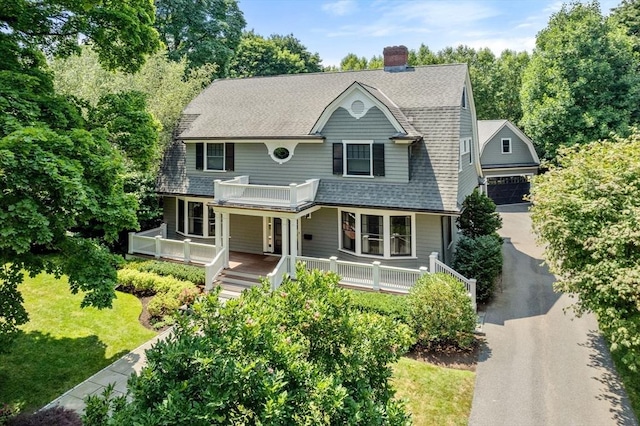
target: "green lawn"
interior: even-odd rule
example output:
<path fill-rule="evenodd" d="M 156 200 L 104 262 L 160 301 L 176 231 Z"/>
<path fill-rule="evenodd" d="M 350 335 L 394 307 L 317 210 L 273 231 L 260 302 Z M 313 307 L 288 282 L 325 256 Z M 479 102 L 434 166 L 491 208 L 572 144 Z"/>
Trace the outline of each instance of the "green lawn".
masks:
<path fill-rule="evenodd" d="M 417 426 L 430 425 L 466 425 L 470 414 L 476 374 L 472 372 L 438 367 L 427 363 L 406 358 L 402 358 L 394 367 L 394 373 L 392 381 L 396 390 L 396 397 L 407 400 L 407 408 L 412 414 L 413 424 Z"/>
<path fill-rule="evenodd" d="M 113 309 L 99 310 L 92 308 L 80 308 L 81 295 L 71 295 L 65 278 L 59 280 L 50 275 L 42 274 L 34 278 L 25 277 L 25 282 L 19 286 L 25 300 L 25 305 L 31 320 L 21 328 L 22 332 L 9 354 L 0 354 L 0 403 L 7 403 L 28 411 L 39 408 L 136 347 L 153 337 L 156 333 L 141 326 L 137 320 L 142 307 L 137 297 L 118 292 Z"/>

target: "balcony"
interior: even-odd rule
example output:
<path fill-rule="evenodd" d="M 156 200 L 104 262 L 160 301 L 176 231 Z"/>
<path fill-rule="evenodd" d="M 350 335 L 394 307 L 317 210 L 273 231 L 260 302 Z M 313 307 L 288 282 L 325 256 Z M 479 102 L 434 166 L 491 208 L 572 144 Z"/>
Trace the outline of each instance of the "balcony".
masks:
<path fill-rule="evenodd" d="M 215 201 L 219 204 L 226 204 L 230 203 L 237 204 L 270 207 L 286 208 L 294 210 L 303 205 L 314 202 L 319 182 L 319 179 L 311 179 L 301 184 L 292 183 L 287 186 L 263 185 L 249 184 L 249 176 L 240 176 L 231 180 L 225 181 L 218 180 L 214 181 Z"/>

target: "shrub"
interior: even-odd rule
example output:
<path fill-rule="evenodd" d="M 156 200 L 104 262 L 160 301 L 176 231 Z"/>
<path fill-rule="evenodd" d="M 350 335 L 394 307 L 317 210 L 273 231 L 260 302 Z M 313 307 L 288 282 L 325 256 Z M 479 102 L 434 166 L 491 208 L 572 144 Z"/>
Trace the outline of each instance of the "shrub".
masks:
<path fill-rule="evenodd" d="M 4 426 L 8 420 L 14 416 L 15 415 L 15 411 L 12 407 L 7 404 L 0 404 L 0 426 Z"/>
<path fill-rule="evenodd" d="M 497 212 L 495 203 L 486 195 L 475 189 L 472 193 L 466 197 L 463 203 L 462 213 L 456 220 L 457 225 L 464 236 L 473 238 L 481 236 L 494 234 L 502 225 L 502 220 Z"/>
<path fill-rule="evenodd" d="M 193 302 L 199 293 L 199 289 L 192 282 L 179 280 L 171 276 L 160 276 L 154 273 L 148 272 L 144 272 L 132 269 L 122 269 L 118 271 L 118 282 L 122 290 L 141 296 L 155 295 L 149 303 L 147 307 L 150 315 L 156 319 L 172 313 L 179 307 L 184 304 L 189 304 Z"/>
<path fill-rule="evenodd" d="M 456 271 L 467 277 L 476 279 L 476 293 L 477 301 L 482 302 L 486 302 L 492 298 L 495 288 L 495 283 L 502 270 L 503 263 L 502 244 L 502 239 L 496 234 L 491 235 L 481 236 L 475 238 L 463 237 L 457 243 L 453 266 Z"/>
<path fill-rule="evenodd" d="M 151 272 L 161 276 L 171 276 L 177 279 L 185 281 L 189 281 L 197 285 L 204 285 L 205 281 L 205 272 L 204 268 L 191 265 L 180 264 L 174 263 L 149 260 L 147 261 L 132 261 L 127 263 L 125 267 L 127 269 L 132 269 L 145 272 Z"/>
<path fill-rule="evenodd" d="M 271 292 L 267 284 L 245 292 L 238 298 L 221 305 L 215 293 L 198 299 L 192 308 L 194 313 L 179 318 L 173 334 L 147 351 L 148 364 L 139 375 L 130 378 L 128 400 L 118 400 L 119 406 L 98 401 L 88 401 L 88 411 L 100 414 L 112 409 L 114 417 L 100 424 L 370 424 L 405 425 L 409 420 L 402 403 L 394 399 L 394 392 L 389 382 L 392 372 L 390 365 L 398 359 L 410 343 L 408 327 L 381 315 L 358 312 L 353 306 L 350 293 L 337 286 L 338 276 L 298 268 L 298 281 L 285 281 L 277 291 Z M 92 404 L 103 409 L 93 411 Z"/>
<path fill-rule="evenodd" d="M 62 407 L 55 407 L 35 412 L 31 414 L 21 414 L 11 419 L 7 422 L 7 426 L 49 426 L 53 425 L 60 426 L 82 426 L 82 422 L 80 416 L 74 411 L 66 409 Z"/>
<path fill-rule="evenodd" d="M 469 348 L 474 340 L 473 334 L 477 320 L 471 301 L 463 284 L 454 278 L 446 274 L 428 274 L 419 278 L 409 295 L 407 299 L 409 321 L 415 332 L 419 343 L 428 348 L 451 345 L 463 348 Z"/>
<path fill-rule="evenodd" d="M 374 292 L 359 291 L 355 290 L 350 290 L 353 305 L 361 312 L 370 312 L 380 314 L 405 323 L 407 322 L 407 304 L 405 295 L 396 295 Z"/>

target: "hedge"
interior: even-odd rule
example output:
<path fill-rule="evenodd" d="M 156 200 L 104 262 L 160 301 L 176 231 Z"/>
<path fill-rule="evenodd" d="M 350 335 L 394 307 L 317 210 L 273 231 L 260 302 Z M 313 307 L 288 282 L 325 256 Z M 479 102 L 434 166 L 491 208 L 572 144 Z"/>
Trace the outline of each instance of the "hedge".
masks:
<path fill-rule="evenodd" d="M 126 269 L 131 269 L 146 272 L 151 272 L 161 276 L 171 276 L 177 279 L 185 281 L 189 281 L 197 285 L 204 285 L 205 281 L 205 272 L 204 268 L 195 266 L 175 263 L 150 260 L 145 261 L 130 261 L 123 267 Z"/>

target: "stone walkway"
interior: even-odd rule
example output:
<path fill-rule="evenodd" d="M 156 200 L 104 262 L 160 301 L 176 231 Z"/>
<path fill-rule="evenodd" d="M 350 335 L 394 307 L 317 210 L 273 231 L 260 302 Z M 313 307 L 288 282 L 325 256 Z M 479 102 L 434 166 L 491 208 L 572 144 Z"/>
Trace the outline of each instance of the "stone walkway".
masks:
<path fill-rule="evenodd" d="M 101 394 L 106 387 L 111 383 L 115 383 L 114 392 L 114 396 L 120 396 L 126 394 L 127 383 L 128 379 L 132 373 L 139 373 L 146 362 L 146 355 L 145 351 L 153 346 L 158 340 L 166 338 L 173 329 L 170 328 L 137 348 L 68 391 L 50 403 L 46 405 L 43 409 L 59 406 L 76 411 L 80 414 L 83 413 L 85 406 L 84 400 L 87 396 L 95 394 Z"/>

